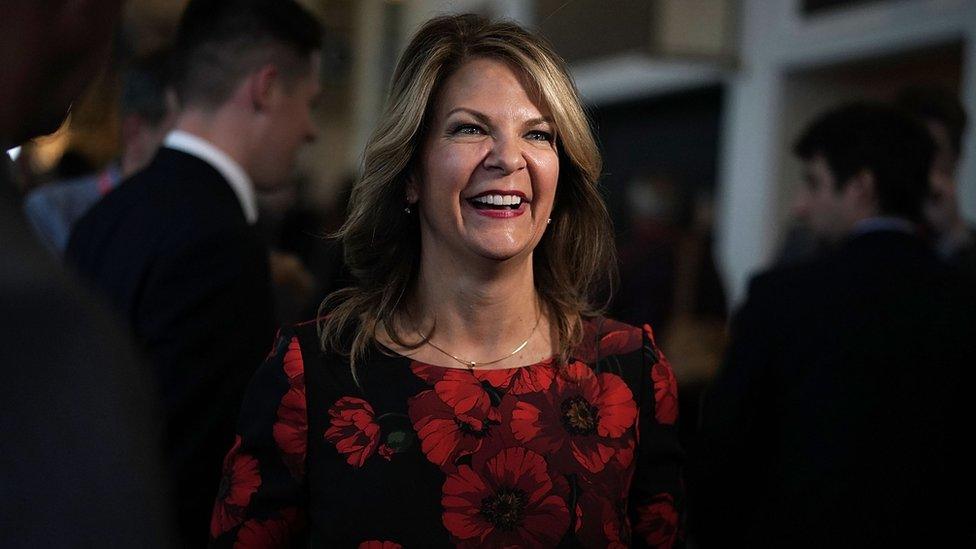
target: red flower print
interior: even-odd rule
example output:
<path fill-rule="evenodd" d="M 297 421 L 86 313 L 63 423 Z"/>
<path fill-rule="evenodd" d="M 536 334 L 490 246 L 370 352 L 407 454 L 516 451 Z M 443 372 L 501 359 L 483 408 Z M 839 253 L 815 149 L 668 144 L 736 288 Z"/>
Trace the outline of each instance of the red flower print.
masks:
<path fill-rule="evenodd" d="M 620 537 L 620 530 L 618 525 L 613 523 L 608 523 L 604 525 L 606 545 L 607 549 L 627 549 L 631 545 L 628 543 L 624 543 Z"/>
<path fill-rule="evenodd" d="M 347 455 L 346 462 L 354 467 L 362 467 L 366 460 L 375 452 L 380 440 L 380 426 L 374 422 L 374 412 L 370 404 L 364 400 L 353 397 L 344 397 L 337 400 L 329 410 L 331 425 L 325 433 L 325 438 L 336 446 L 338 453 Z"/>
<path fill-rule="evenodd" d="M 502 418 L 497 409 L 493 405 L 491 392 L 470 371 L 457 369 L 447 369 L 440 380 L 434 384 L 434 390 L 439 398 L 446 404 L 451 407 L 458 419 L 477 431 L 483 430 L 487 421 L 497 422 Z"/>
<path fill-rule="evenodd" d="M 655 418 L 659 424 L 674 425 L 678 416 L 678 403 L 677 384 L 673 372 L 661 354 L 662 359 L 652 367 L 651 375 L 654 387 L 655 411 Z"/>
<path fill-rule="evenodd" d="M 378 541 L 372 540 L 370 541 L 366 541 L 359 544 L 358 549 L 401 549 L 402 545 L 394 542 L 388 541 Z"/>
<path fill-rule="evenodd" d="M 677 421 L 678 413 L 678 392 L 677 383 L 672 369 L 666 357 L 656 345 L 652 328 L 645 323 L 643 330 L 654 349 L 657 360 L 652 367 L 651 374 L 654 388 L 655 408 L 655 418 L 660 424 L 673 425 Z"/>
<path fill-rule="evenodd" d="M 616 549 L 624 549 L 629 546 L 620 538 L 623 530 L 622 517 L 611 501 L 598 494 L 590 492 L 584 492 L 580 497 L 576 510 L 577 517 L 576 536 L 584 547 L 604 547 Z"/>
<path fill-rule="evenodd" d="M 613 463 L 621 469 L 625 470 L 629 469 L 634 459 L 636 444 L 636 435 L 635 438 L 628 438 L 623 446 L 619 447 L 611 463 Z M 635 431 L 638 432 L 637 427 L 639 423 L 639 417 L 635 422 Z M 629 485 L 629 482 L 625 484 Z"/>
<path fill-rule="evenodd" d="M 568 485 L 560 479 L 551 478 L 545 461 L 539 454 L 523 448 L 506 448 L 476 469 L 462 464 L 456 472 L 448 475 L 443 486 L 442 504 L 444 509 L 443 522 L 460 547 L 540 547 L 556 545 L 569 527 L 569 513 L 565 499 L 568 493 Z"/>
<path fill-rule="evenodd" d="M 412 361 L 410 365 L 411 371 L 418 377 L 429 385 L 433 385 L 442 379 L 444 374 L 451 369 L 443 367 L 425 364 L 420 362 Z"/>
<path fill-rule="evenodd" d="M 620 376 L 608 373 L 595 374 L 585 363 L 576 362 L 567 366 L 565 372 L 555 377 L 555 389 L 544 393 L 524 395 L 512 412 L 510 425 L 516 440 L 534 451 L 544 455 L 561 451 L 564 459 L 571 455 L 583 470 L 593 473 L 601 471 L 609 460 L 618 452 L 623 434 L 634 425 L 637 409 L 632 393 Z"/>
<path fill-rule="evenodd" d="M 651 503 L 636 507 L 637 522 L 634 526 L 634 534 L 642 537 L 649 546 L 666 549 L 670 549 L 674 544 L 678 535 L 678 514 L 672 496 L 666 493 L 655 495 Z"/>
<path fill-rule="evenodd" d="M 393 448 L 388 445 L 384 443 L 379 446 L 378 453 L 379 455 L 388 461 L 392 461 L 392 457 L 395 452 Z"/>
<path fill-rule="evenodd" d="M 657 346 L 655 337 L 653 329 L 649 324 L 645 323 L 642 327 L 643 332 L 645 333 L 647 337 L 655 347 Z"/>
<path fill-rule="evenodd" d="M 244 509 L 249 505 L 252 496 L 261 484 L 261 479 L 259 475 L 258 462 L 254 457 L 241 452 L 242 439 L 238 434 L 232 447 L 224 459 L 222 477 L 211 520 L 211 536 L 215 538 L 221 534 L 230 530 L 242 522 Z"/>
<path fill-rule="evenodd" d="M 573 355 L 582 362 L 591 363 L 596 361 L 598 357 L 604 357 L 629 353 L 641 348 L 642 342 L 640 329 L 611 319 L 605 319 L 599 320 L 592 320 L 584 321 L 583 338 L 579 346 L 574 350 Z M 601 329 L 601 333 L 597 334 L 597 329 Z"/>
<path fill-rule="evenodd" d="M 304 471 L 307 443 L 307 417 L 305 388 L 303 379 L 286 392 L 279 405 L 277 412 L 277 419 L 273 426 L 273 435 L 283 461 L 296 479 L 304 476 Z"/>
<path fill-rule="evenodd" d="M 262 520 L 248 520 L 237 533 L 237 537 L 234 544 L 234 549 L 262 549 L 272 547 L 288 547 L 298 528 L 297 524 L 299 515 L 296 509 L 286 509 L 281 512 L 281 517 Z"/>
<path fill-rule="evenodd" d="M 603 470 L 598 473 L 588 473 L 578 476 L 578 495 L 576 511 L 577 515 L 576 534 L 583 546 L 589 547 L 594 546 L 625 547 L 629 546 L 629 520 L 627 516 L 627 500 L 634 469 L 633 465 L 634 439 L 629 436 L 627 446 L 620 449 Z"/>
<path fill-rule="evenodd" d="M 604 320 L 603 330 L 607 330 L 600 336 L 600 356 L 608 356 L 628 353 L 639 349 L 642 345 L 641 331 L 635 327 L 609 319 Z"/>
<path fill-rule="evenodd" d="M 465 370 L 427 365 L 419 362 L 412 362 L 411 367 L 413 373 L 434 387 L 447 377 L 448 381 L 469 376 L 484 388 L 486 384 L 501 393 L 507 393 L 518 395 L 530 392 L 540 392 L 548 389 L 555 375 L 555 368 L 552 362 L 552 358 L 538 363 L 524 367 L 487 370 L 476 370 L 472 372 Z M 449 387 L 441 389 L 450 391 Z M 468 378 L 467 383 L 472 383 Z"/>
<path fill-rule="evenodd" d="M 298 383 L 304 388 L 304 368 L 300 345 L 299 341 L 297 337 L 292 337 L 287 350 L 283 358 L 283 369 L 289 380 L 289 385 L 293 387 Z"/>
<path fill-rule="evenodd" d="M 433 390 L 426 390 L 411 398 L 408 403 L 408 411 L 410 419 L 421 443 L 421 449 L 430 461 L 447 472 L 455 470 L 454 465 L 458 458 L 478 452 L 490 452 L 490 448 L 501 448 L 503 439 L 499 423 L 486 421 L 478 423 L 480 429 L 458 418 L 451 407 L 442 401 Z"/>
<path fill-rule="evenodd" d="M 476 376 L 480 379 L 487 381 L 493 386 L 505 390 L 508 394 L 519 395 L 535 392 L 542 392 L 548 390 L 556 376 L 556 369 L 551 358 L 542 362 L 523 367 L 509 369 L 476 371 Z"/>

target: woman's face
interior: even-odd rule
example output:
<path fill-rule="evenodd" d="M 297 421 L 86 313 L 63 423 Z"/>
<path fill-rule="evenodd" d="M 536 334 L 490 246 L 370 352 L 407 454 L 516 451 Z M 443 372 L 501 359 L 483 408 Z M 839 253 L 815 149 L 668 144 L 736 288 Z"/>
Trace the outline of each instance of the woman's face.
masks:
<path fill-rule="evenodd" d="M 529 256 L 543 234 L 552 210 L 559 170 L 554 126 L 547 109 L 532 98 L 523 85 L 520 75 L 504 62 L 478 58 L 466 63 L 446 80 L 433 106 L 432 120 L 422 148 L 420 166 L 407 188 L 407 202 L 418 202 L 422 243 L 425 250 L 445 251 L 456 259 L 481 257 L 498 261 Z"/>

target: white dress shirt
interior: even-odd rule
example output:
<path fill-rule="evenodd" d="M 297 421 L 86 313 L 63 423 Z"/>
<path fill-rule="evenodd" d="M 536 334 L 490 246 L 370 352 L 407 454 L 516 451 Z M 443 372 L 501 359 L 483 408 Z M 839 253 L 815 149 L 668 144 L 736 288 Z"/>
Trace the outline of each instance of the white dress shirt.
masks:
<path fill-rule="evenodd" d="M 882 231 L 896 231 L 911 234 L 915 234 L 917 230 L 916 225 L 910 221 L 904 218 L 889 216 L 877 216 L 864 219 L 856 223 L 851 232 L 851 236 L 855 236 L 871 232 Z"/>
<path fill-rule="evenodd" d="M 163 146 L 192 155 L 206 162 L 218 171 L 229 184 L 239 200 L 247 222 L 253 225 L 257 220 L 258 214 L 255 190 L 251 179 L 241 166 L 227 154 L 205 139 L 181 130 L 173 130 L 165 138 Z"/>

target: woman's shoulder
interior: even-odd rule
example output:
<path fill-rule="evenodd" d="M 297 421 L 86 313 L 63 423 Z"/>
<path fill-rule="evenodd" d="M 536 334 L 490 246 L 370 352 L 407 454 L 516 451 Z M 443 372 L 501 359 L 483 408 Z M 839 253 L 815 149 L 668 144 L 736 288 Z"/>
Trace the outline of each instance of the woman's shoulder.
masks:
<path fill-rule="evenodd" d="M 354 333 L 350 331 L 342 334 L 336 342 L 324 336 L 329 316 L 320 316 L 316 318 L 284 326 L 279 331 L 276 346 L 276 352 L 281 352 L 286 346 L 289 353 L 301 358 L 303 369 L 308 370 L 313 364 L 317 375 L 325 376 L 336 383 L 354 382 L 351 372 L 351 367 L 349 354 L 353 346 Z M 383 353 L 382 348 L 374 343 L 367 346 L 364 354 L 357 359 L 357 366 L 362 367 L 397 358 Z"/>
<path fill-rule="evenodd" d="M 325 316 L 320 316 L 315 318 L 302 321 L 286 325 L 281 328 L 281 332 L 291 334 L 304 340 L 310 337 L 317 339 L 319 335 L 319 331 L 322 324 L 329 318 Z"/>
<path fill-rule="evenodd" d="M 584 320 L 584 339 L 578 348 L 578 354 L 573 358 L 587 363 L 595 372 L 618 375 L 626 381 L 633 393 L 643 398 L 652 393 L 655 403 L 653 408 L 656 421 L 662 424 L 673 425 L 677 417 L 677 382 L 669 362 L 657 345 L 652 328 L 649 324 L 643 324 L 640 328 L 608 318 L 597 317 Z"/>
<path fill-rule="evenodd" d="M 266 366 L 272 368 L 283 367 L 290 379 L 303 374 L 310 364 L 317 364 L 323 362 L 325 358 L 322 348 L 319 331 L 320 318 L 282 325 L 278 330 L 274 340 L 273 347 L 265 362 Z"/>
<path fill-rule="evenodd" d="M 314 318 L 286 325 L 281 328 L 279 334 L 298 338 L 303 351 L 320 353 L 328 347 L 323 344 L 326 340 L 322 337 L 328 329 L 332 328 L 329 315 L 321 315 Z M 355 333 L 347 327 L 345 331 L 341 333 L 337 343 L 340 348 L 348 349 L 352 342 Z"/>
<path fill-rule="evenodd" d="M 283 346 L 288 346 L 294 351 L 300 351 L 303 355 L 312 353 L 320 348 L 319 342 L 319 326 L 321 319 L 317 318 L 315 319 L 287 324 L 280 326 L 275 337 L 275 351 L 277 351 Z"/>
<path fill-rule="evenodd" d="M 582 323 L 582 339 L 574 350 L 574 357 L 579 360 L 590 363 L 612 356 L 626 355 L 639 353 L 643 350 L 656 350 L 656 345 L 652 328 L 648 324 L 638 327 L 603 316 L 584 317 Z"/>

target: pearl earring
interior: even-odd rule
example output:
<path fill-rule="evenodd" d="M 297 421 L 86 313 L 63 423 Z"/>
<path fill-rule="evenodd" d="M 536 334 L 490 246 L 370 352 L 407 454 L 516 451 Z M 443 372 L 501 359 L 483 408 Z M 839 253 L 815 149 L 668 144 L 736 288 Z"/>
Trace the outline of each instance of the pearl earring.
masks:
<path fill-rule="evenodd" d="M 552 220 L 551 218 L 547 218 L 547 225 L 550 224 L 551 224 Z"/>

